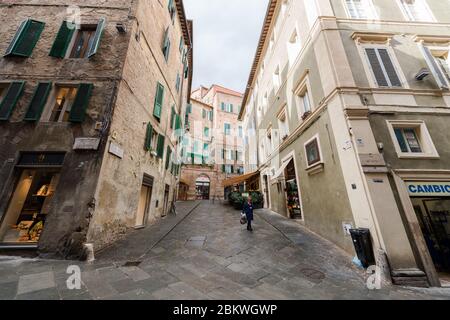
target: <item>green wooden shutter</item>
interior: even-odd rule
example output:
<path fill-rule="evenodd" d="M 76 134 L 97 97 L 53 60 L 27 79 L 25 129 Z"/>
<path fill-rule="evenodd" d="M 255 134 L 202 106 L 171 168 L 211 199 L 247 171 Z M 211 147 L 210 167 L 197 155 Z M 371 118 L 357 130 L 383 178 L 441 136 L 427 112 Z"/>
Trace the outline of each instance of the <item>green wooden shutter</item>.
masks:
<path fill-rule="evenodd" d="M 156 93 L 155 97 L 154 110 L 153 114 L 160 122 L 162 111 L 163 102 L 164 96 L 164 86 L 158 82 L 157 85 Z"/>
<path fill-rule="evenodd" d="M 160 134 L 158 137 L 157 152 L 157 157 L 161 159 L 163 159 L 164 154 L 164 150 L 165 138 L 164 136 Z"/>
<path fill-rule="evenodd" d="M 171 159 L 172 151 L 170 147 L 171 146 L 167 146 L 166 162 L 165 167 L 166 171 L 168 169 L 171 162 Z"/>
<path fill-rule="evenodd" d="M 32 52 L 36 45 L 45 26 L 45 23 L 30 19 L 22 22 L 22 23 L 15 35 L 6 52 L 5 56 L 10 56 L 31 57 Z"/>
<path fill-rule="evenodd" d="M 167 61 L 169 57 L 170 47 L 169 31 L 169 27 L 167 27 L 167 29 L 165 31 L 163 40 L 162 49 L 166 62 Z"/>
<path fill-rule="evenodd" d="M 226 171 L 226 166 L 224 165 L 222 165 L 222 172 L 225 173 Z"/>
<path fill-rule="evenodd" d="M 177 114 L 175 118 L 176 119 L 175 122 L 175 130 L 180 130 L 182 127 L 181 117 Z"/>
<path fill-rule="evenodd" d="M 173 129 L 174 125 L 175 117 L 176 115 L 175 108 L 176 107 L 172 106 L 171 113 L 170 128 Z"/>
<path fill-rule="evenodd" d="M 72 39 L 73 34 L 75 30 L 75 26 L 66 21 L 64 21 L 61 26 L 52 47 L 50 52 L 49 55 L 50 56 L 58 58 L 64 58 L 66 54 L 69 45 Z"/>
<path fill-rule="evenodd" d="M 149 151 L 151 150 L 151 146 L 153 134 L 153 128 L 150 122 L 149 124 L 148 122 L 146 134 L 145 145 L 144 149 L 147 151 Z"/>
<path fill-rule="evenodd" d="M 106 20 L 105 18 L 101 18 L 98 23 L 95 35 L 94 36 L 93 40 L 88 52 L 88 56 L 89 58 L 95 55 L 98 51 L 103 33 L 106 26 Z"/>
<path fill-rule="evenodd" d="M 46 82 L 44 83 L 39 83 L 36 89 L 33 97 L 31 101 L 24 119 L 26 121 L 39 121 L 44 107 L 47 101 L 50 92 L 52 87 L 52 82 Z"/>
<path fill-rule="evenodd" d="M 19 99 L 23 92 L 25 82 L 21 81 L 23 82 L 15 82 L 11 83 L 6 94 L 3 99 L 0 103 L 0 121 L 4 121 L 8 120 Z"/>
<path fill-rule="evenodd" d="M 83 83 L 78 86 L 77 94 L 72 105 L 69 117 L 69 122 L 80 123 L 84 121 L 86 114 L 86 109 L 87 109 L 92 92 L 93 88 L 93 84 L 87 84 Z"/>

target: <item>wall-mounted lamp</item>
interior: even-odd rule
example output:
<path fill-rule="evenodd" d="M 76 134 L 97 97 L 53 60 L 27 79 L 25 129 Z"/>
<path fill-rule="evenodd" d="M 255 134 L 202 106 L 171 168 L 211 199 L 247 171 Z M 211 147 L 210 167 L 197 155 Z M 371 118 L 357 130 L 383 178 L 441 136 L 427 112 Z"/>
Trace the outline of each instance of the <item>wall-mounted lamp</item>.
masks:
<path fill-rule="evenodd" d="M 116 30 L 117 28 L 118 32 L 123 34 L 127 32 L 126 26 L 122 23 L 117 23 L 116 26 Z"/>

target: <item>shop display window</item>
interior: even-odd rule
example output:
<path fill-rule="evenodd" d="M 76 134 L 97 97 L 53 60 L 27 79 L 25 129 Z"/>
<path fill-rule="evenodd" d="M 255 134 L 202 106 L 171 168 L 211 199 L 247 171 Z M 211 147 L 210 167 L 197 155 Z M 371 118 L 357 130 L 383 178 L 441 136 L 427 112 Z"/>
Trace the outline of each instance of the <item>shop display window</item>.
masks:
<path fill-rule="evenodd" d="M 37 243 L 39 240 L 45 225 L 46 219 L 50 209 L 50 204 L 59 180 L 59 173 L 51 170 L 24 170 L 21 175 L 13 193 L 10 203 L 3 222 L 0 229 L 0 240 L 4 243 Z"/>

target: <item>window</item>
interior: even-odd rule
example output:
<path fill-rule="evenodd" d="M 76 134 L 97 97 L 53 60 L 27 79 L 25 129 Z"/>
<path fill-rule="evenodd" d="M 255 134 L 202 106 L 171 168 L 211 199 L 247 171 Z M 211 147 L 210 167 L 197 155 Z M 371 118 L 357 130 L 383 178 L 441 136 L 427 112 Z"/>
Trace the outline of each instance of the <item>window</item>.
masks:
<path fill-rule="evenodd" d="M 308 77 L 308 73 L 305 73 L 305 74 L 301 79 L 297 88 L 295 91 L 295 93 L 297 97 L 297 107 L 298 113 L 301 119 L 305 120 L 307 116 L 311 115 L 310 114 L 313 110 L 313 106 L 311 97 L 310 92 L 310 85 Z"/>
<path fill-rule="evenodd" d="M 183 56 L 184 42 L 183 36 L 180 36 L 179 52 L 182 53 Z"/>
<path fill-rule="evenodd" d="M 9 56 L 30 57 L 37 43 L 44 28 L 45 23 L 30 19 L 26 19 L 28 20 L 23 21 L 20 26 L 7 49 L 5 56 Z"/>
<path fill-rule="evenodd" d="M 308 168 L 312 167 L 320 163 L 322 163 L 322 159 L 321 152 L 319 144 L 319 140 L 318 136 L 316 136 L 305 144 L 305 149 L 307 164 Z"/>
<path fill-rule="evenodd" d="M 376 83 L 379 87 L 402 87 L 402 83 L 396 68 L 394 65 L 392 58 L 387 48 L 375 47 L 366 47 L 364 50 L 373 76 Z"/>
<path fill-rule="evenodd" d="M 243 136 L 243 128 L 244 127 L 240 126 L 238 128 L 239 133 L 238 133 L 240 138 L 244 137 Z"/>
<path fill-rule="evenodd" d="M 289 133 L 286 114 L 286 108 L 285 106 L 282 110 L 282 111 L 278 116 L 278 122 L 279 130 L 280 140 L 283 141 L 288 137 Z"/>
<path fill-rule="evenodd" d="M 172 21 L 174 19 L 176 11 L 176 9 L 174 5 L 174 0 L 169 0 L 168 6 L 168 10 Z"/>
<path fill-rule="evenodd" d="M 301 43 L 300 38 L 296 29 L 295 28 L 291 36 L 287 45 L 289 62 L 292 65 L 295 61 L 301 50 Z"/>
<path fill-rule="evenodd" d="M 281 13 L 283 17 L 285 15 L 290 4 L 290 0 L 283 0 L 282 4 Z"/>
<path fill-rule="evenodd" d="M 84 121 L 86 114 L 86 112 L 93 89 L 93 84 L 81 84 L 77 86 L 64 86 L 56 85 L 53 91 L 53 95 L 46 107 L 45 115 L 42 121 L 49 122 L 67 122 L 80 123 Z M 41 102 L 46 100 L 46 91 L 49 90 L 48 83 L 41 83 L 35 92 L 36 104 L 31 103 L 26 116 L 26 120 L 38 120 L 38 112 L 40 115 L 40 111 L 36 108 Z"/>
<path fill-rule="evenodd" d="M 372 1 L 370 0 L 345 0 L 347 11 L 350 18 L 357 19 L 374 19 L 375 17 L 375 12 Z"/>
<path fill-rule="evenodd" d="M 310 27 L 312 27 L 316 20 L 318 16 L 317 8 L 316 5 L 315 0 L 304 0 L 304 3 L 306 11 L 307 17 L 309 24 Z"/>
<path fill-rule="evenodd" d="M 388 121 L 388 127 L 391 134 L 394 145 L 398 155 L 401 158 L 412 158 L 417 157 L 438 158 L 439 156 L 432 141 L 431 137 L 425 124 L 423 121 Z"/>
<path fill-rule="evenodd" d="M 231 135 L 231 124 L 225 123 L 224 126 L 224 134 L 227 135 Z"/>
<path fill-rule="evenodd" d="M 98 51 L 101 39 L 106 23 L 106 19 L 102 19 L 96 24 L 82 25 L 75 33 L 73 42 L 72 42 L 73 27 L 69 22 L 63 22 L 51 50 L 50 55 L 51 56 L 63 58 L 66 52 L 66 48 L 72 43 L 72 46 L 70 50 L 69 58 L 80 59 L 85 58 L 89 58 L 95 55 Z"/>
<path fill-rule="evenodd" d="M 178 93 L 180 90 L 181 82 L 181 78 L 179 73 L 177 74 L 176 83 L 176 89 Z"/>
<path fill-rule="evenodd" d="M 163 54 L 166 61 L 167 62 L 169 58 L 171 42 L 170 43 L 169 32 L 169 27 L 167 27 L 166 32 L 165 30 L 163 42 L 162 49 Z"/>
<path fill-rule="evenodd" d="M 281 84 L 280 71 L 280 67 L 278 66 L 275 71 L 273 75 L 273 82 L 275 91 L 276 91 L 280 88 Z"/>
<path fill-rule="evenodd" d="M 205 137 L 209 137 L 209 132 L 211 130 L 207 127 L 205 127 L 204 130 L 204 135 Z"/>
<path fill-rule="evenodd" d="M 440 47 L 429 47 L 420 45 L 423 51 L 425 58 L 434 77 L 437 83 L 440 88 L 448 89 L 450 86 L 450 67 L 449 50 L 447 46 L 446 48 Z"/>
<path fill-rule="evenodd" d="M 206 119 L 207 115 L 207 111 L 208 110 L 202 109 L 202 118 L 205 119 Z"/>
<path fill-rule="evenodd" d="M 231 174 L 234 173 L 234 166 L 232 165 L 223 165 L 222 168 L 222 172 L 227 174 Z"/>
<path fill-rule="evenodd" d="M 433 22 L 434 18 L 425 0 L 398 0 L 401 9 L 406 19 L 411 21 Z"/>

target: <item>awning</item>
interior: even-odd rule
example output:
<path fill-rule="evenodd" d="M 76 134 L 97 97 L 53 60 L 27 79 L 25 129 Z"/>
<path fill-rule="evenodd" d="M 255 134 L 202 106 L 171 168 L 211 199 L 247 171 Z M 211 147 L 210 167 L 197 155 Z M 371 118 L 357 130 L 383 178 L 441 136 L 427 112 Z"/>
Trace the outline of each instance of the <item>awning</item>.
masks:
<path fill-rule="evenodd" d="M 189 184 L 186 180 L 182 179 L 180 179 L 180 183 L 182 184 L 189 185 Z"/>
<path fill-rule="evenodd" d="M 293 157 L 291 156 L 283 162 L 281 166 L 276 172 L 272 178 L 272 180 L 276 180 L 277 179 L 284 174 L 284 172 L 286 168 L 289 164 L 292 159 L 293 161 Z"/>
<path fill-rule="evenodd" d="M 250 180 L 250 179 L 260 175 L 259 171 L 257 171 L 252 173 L 241 175 L 225 180 L 224 180 L 223 184 L 226 188 L 227 187 L 239 184 L 248 180 Z"/>

